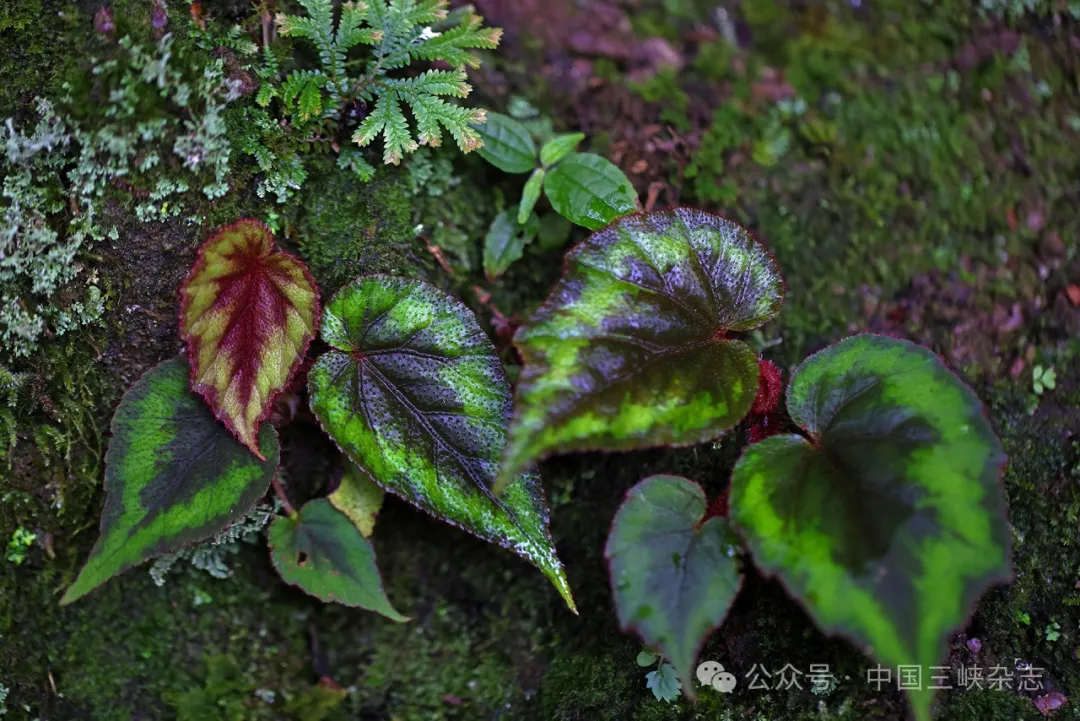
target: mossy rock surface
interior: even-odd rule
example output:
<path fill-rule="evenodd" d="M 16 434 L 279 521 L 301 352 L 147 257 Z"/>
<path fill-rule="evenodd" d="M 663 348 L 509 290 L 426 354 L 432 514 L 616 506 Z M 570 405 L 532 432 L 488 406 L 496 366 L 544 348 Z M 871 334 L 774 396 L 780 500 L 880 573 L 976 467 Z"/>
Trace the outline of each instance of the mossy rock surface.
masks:
<path fill-rule="evenodd" d="M 401 171 L 384 172 L 372 183 L 359 183 L 354 175 L 327 162 L 322 170 L 306 183 L 300 203 L 294 241 L 326 297 L 362 273 L 382 273 L 421 278 L 430 277 L 433 260 L 414 231 L 411 199 L 405 188 Z"/>
<path fill-rule="evenodd" d="M 864 681 L 871 661 L 845 642 L 824 638 L 780 586 L 751 573 L 727 621 L 701 652 L 736 670 L 740 689 L 667 704 L 654 699 L 635 660 L 640 644 L 617 629 L 603 556 L 608 522 L 628 488 L 648 473 L 678 473 L 698 480 L 711 497 L 721 492 L 740 449 L 738 433 L 713 447 L 616 455 L 585 454 L 553 459 L 542 468 L 553 511 L 552 531 L 582 615 L 571 616 L 542 577 L 520 560 L 388 499 L 373 538 L 391 601 L 414 621 L 399 626 L 372 614 L 318 603 L 277 579 L 262 539 L 229 558 L 233 576 L 218 580 L 184 562 L 158 588 L 143 568 L 134 569 L 68 608 L 56 606 L 96 537 L 102 457 L 109 417 L 121 393 L 151 365 L 177 352 L 177 288 L 208 230 L 243 215 L 280 216 L 282 242 L 309 262 L 326 296 L 364 271 L 426 278 L 461 295 L 490 321 L 471 295 L 484 222 L 498 212 L 489 172 L 476 164 L 442 200 L 406 190 L 405 168 L 361 185 L 327 159 L 295 204 L 281 207 L 254 194 L 251 166 L 238 165 L 234 193 L 198 208 L 205 224 L 134 222 L 129 201 L 118 194 L 105 209 L 121 233 L 85 259 L 102 280 L 108 305 L 104 325 L 48 342 L 27 367 L 36 410 L 20 418 L 17 450 L 0 464 L 0 548 L 19 526 L 39 534 L 19 566 L 0 557 L 0 685 L 8 689 L 5 719 L 338 719 L 584 721 L 900 719 L 906 706 L 897 689 L 877 692 Z M 930 345 L 967 376 L 985 402 L 1011 460 L 1004 476 L 1014 534 L 1016 581 L 987 593 L 941 663 L 1015 666 L 1015 658 L 1044 669 L 1045 689 L 1070 697 L 1061 719 L 1080 701 L 1080 471 L 1077 320 L 1062 289 L 1080 275 L 1074 239 L 1080 228 L 1074 147 L 1080 114 L 1070 43 L 1076 20 L 1039 14 L 989 17 L 964 2 L 801 3 L 774 1 L 727 7 L 740 48 L 730 48 L 696 30 L 713 27 L 715 3 L 645 1 L 630 20 L 639 38 L 661 37 L 689 60 L 685 69 L 643 86 L 624 77 L 647 66 L 635 55 L 615 60 L 579 55 L 559 27 L 617 34 L 598 12 L 574 20 L 572 3 L 557 2 L 539 15 L 526 3 L 502 12 L 518 42 L 475 80 L 502 111 L 507 87 L 554 111 L 560 127 L 589 131 L 591 149 L 617 157 L 646 198 L 652 181 L 664 186 L 656 202 L 692 202 L 744 222 L 777 252 L 791 291 L 777 323 L 765 328 L 766 355 L 784 366 L 857 329 L 900 332 Z M 80 58 L 96 4 L 0 3 L 0 43 L 18 49 L 0 62 L 13 81 L 0 92 L 0 105 L 17 114 Z M 332 444 L 301 412 L 282 431 L 284 477 L 297 501 L 324 493 L 342 467 Z M 944 693 L 936 717 L 953 721 L 1041 720 L 1031 694 L 985 689 Z M 491 288 L 493 303 L 509 316 L 528 314 L 558 275 L 560 252 L 529 255 Z M 755 663 L 774 670 L 827 662 L 841 683 L 830 692 L 749 690 L 743 677 Z M 1058 369 L 1058 387 L 1033 404 L 1029 370 L 1036 361 Z M 436 240 L 438 225 L 457 244 L 450 278 L 425 245 Z M 149 2 L 115 2 L 113 13 L 131 28 L 145 26 Z M 673 146 L 632 142 L 654 123 L 684 132 Z M 231 0 L 202 4 L 217 17 L 245 19 L 251 6 Z M 806 114 L 780 118 L 770 94 L 808 102 Z M 182 35 L 188 3 L 169 2 L 172 27 Z M 603 83 L 580 82 L 586 60 Z M 527 23 L 547 23 L 541 48 Z M 480 2 L 493 20 L 499 22 L 499 3 Z"/>

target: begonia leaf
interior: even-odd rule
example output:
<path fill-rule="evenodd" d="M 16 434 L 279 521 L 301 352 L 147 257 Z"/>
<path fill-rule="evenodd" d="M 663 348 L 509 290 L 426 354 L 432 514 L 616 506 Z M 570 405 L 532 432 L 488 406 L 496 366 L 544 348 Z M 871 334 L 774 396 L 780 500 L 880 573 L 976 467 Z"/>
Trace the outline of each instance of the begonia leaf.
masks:
<path fill-rule="evenodd" d="M 394 621 L 403 622 L 409 620 L 394 609 L 385 594 L 372 546 L 349 518 L 326 499 L 315 499 L 305 504 L 295 516 L 275 518 L 268 531 L 268 541 L 274 566 L 285 581 L 322 600 L 374 611 Z"/>
<path fill-rule="evenodd" d="M 693 670 L 698 651 L 712 630 L 721 624 L 741 585 L 742 575 L 735 555 L 738 541 L 722 517 L 705 518 L 707 507 L 706 497 L 699 484 L 677 476 L 657 475 L 646 478 L 630 489 L 613 522 L 605 550 L 618 619 L 623 629 L 637 631 L 648 647 L 659 650 L 671 662 L 688 693 L 693 697 Z"/>
<path fill-rule="evenodd" d="M 948 635 L 967 620 L 979 596 L 992 584 L 1010 579 L 1010 545 L 1000 473 L 1006 458 L 976 396 L 930 351 L 907 341 L 864 333 L 846 339 L 806 359 L 795 371 L 787 392 L 788 413 L 806 435 L 775 435 L 747 447 L 734 470 L 730 495 L 731 522 L 743 534 L 759 568 L 782 581 L 823 630 L 848 637 L 887 667 L 930 668 L 945 656 Z M 908 690 L 917 720 L 929 720 L 933 691 L 928 683 Z"/>
<path fill-rule="evenodd" d="M 365 538 L 369 538 L 373 532 L 377 515 L 381 508 L 385 497 L 385 490 L 373 481 L 365 471 L 354 463 L 348 462 L 348 466 L 337 488 L 326 497 L 332 505 L 348 517 Z"/>
<path fill-rule="evenodd" d="M 445 521 L 513 551 L 539 567 L 573 609 L 569 587 L 548 531 L 548 512 L 537 473 L 521 473 L 499 499 L 488 489 L 496 473 L 511 412 L 509 383 L 496 351 L 467 306 L 427 283 L 384 275 L 360 276 L 333 296 L 326 307 L 321 336 L 334 349 L 320 357 L 309 371 L 310 406 L 322 426 L 352 461 L 363 468 L 379 485 Z"/>
<path fill-rule="evenodd" d="M 287 386 L 317 329 L 319 318 L 319 294 L 309 271 L 300 260 L 275 248 L 272 231 L 258 220 L 242 219 L 219 229 L 203 244 L 196 262 L 181 288 L 181 332 L 192 368 L 191 387 L 205 399 L 220 420 L 256 455 L 260 454 L 255 441 L 260 423 L 268 417 L 274 396 Z"/>
<path fill-rule="evenodd" d="M 123 397 L 111 421 L 111 438 L 105 458 L 105 503 L 100 526 L 100 536 L 78 578 L 68 589 L 61 603 L 70 603 L 117 575 L 149 559 L 174 552 L 187 545 L 213 537 L 242 517 L 266 491 L 277 468 L 279 450 L 276 430 L 268 423 L 258 432 L 261 462 L 216 420 L 207 405 L 188 388 L 189 368 L 183 357 L 175 357 L 148 371 Z"/>
<path fill-rule="evenodd" d="M 504 464 L 495 488 L 496 494 L 527 465 L 549 453 L 582 450 L 630 450 L 662 445 L 686 446 L 714 439 L 738 422 L 750 409 L 757 390 L 758 370 L 755 351 L 746 343 L 729 337 L 729 332 L 752 330 L 776 314 L 782 302 L 783 285 L 774 259 L 745 229 L 723 218 L 688 208 L 624 217 L 586 239 L 567 254 L 563 276 L 550 297 L 517 332 L 514 340 L 525 362 L 517 390 L 516 407 Z"/>

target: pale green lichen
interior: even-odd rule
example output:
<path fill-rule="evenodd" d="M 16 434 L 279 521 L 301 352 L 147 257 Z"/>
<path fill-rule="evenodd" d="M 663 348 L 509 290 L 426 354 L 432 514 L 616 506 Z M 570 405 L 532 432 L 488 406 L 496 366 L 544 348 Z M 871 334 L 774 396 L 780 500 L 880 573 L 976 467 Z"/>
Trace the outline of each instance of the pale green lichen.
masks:
<path fill-rule="evenodd" d="M 103 225 L 99 216 L 104 193 L 119 187 L 142 199 L 135 209 L 137 219 L 146 222 L 179 215 L 185 208 L 184 197 L 191 187 L 198 188 L 206 198 L 215 199 L 226 193 L 231 149 L 223 116 L 226 105 L 241 95 L 240 81 L 225 79 L 221 60 L 215 60 L 193 72 L 174 51 L 171 34 L 154 44 L 142 46 L 126 36 L 119 41 L 116 53 L 106 61 L 91 60 L 90 81 L 96 94 L 108 98 L 93 116 L 83 119 L 76 114 L 88 102 L 72 84 L 65 84 L 66 94 L 57 102 L 37 100 L 37 123 L 27 131 L 18 130 L 11 118 L 0 129 L 0 171 L 3 175 L 0 229 L 0 344 L 8 357 L 28 357 L 43 337 L 60 335 L 99 321 L 105 311 L 103 294 L 93 274 L 85 274 L 82 259 L 95 242 L 119 236 L 116 228 Z M 163 115 L 146 117 L 145 107 L 148 97 L 169 105 Z M 150 178 L 166 165 L 168 154 L 181 166 L 167 175 Z M 56 298 L 62 290 L 67 291 L 63 300 Z"/>
<path fill-rule="evenodd" d="M 262 503 L 255 506 L 239 520 L 217 536 L 205 542 L 156 559 L 148 571 L 156 586 L 164 586 L 168 574 L 179 561 L 186 559 L 190 561 L 191 565 L 215 578 L 222 579 L 232 577 L 233 571 L 226 559 L 235 554 L 241 549 L 240 543 L 252 544 L 257 542 L 260 533 L 281 508 L 280 501 L 275 498 L 272 503 Z"/>

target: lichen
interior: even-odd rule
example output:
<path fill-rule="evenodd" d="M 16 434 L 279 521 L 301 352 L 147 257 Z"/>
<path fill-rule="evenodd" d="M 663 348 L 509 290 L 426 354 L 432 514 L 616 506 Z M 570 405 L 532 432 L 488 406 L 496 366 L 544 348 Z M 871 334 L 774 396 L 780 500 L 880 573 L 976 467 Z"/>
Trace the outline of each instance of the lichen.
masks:
<path fill-rule="evenodd" d="M 261 532 L 278 512 L 282 505 L 276 497 L 272 503 L 258 504 L 248 511 L 243 517 L 216 536 L 204 542 L 158 558 L 151 563 L 149 573 L 156 586 L 160 587 L 165 585 L 168 574 L 179 561 L 187 559 L 194 568 L 204 571 L 214 578 L 222 579 L 231 577 L 234 573 L 227 559 L 241 551 L 240 543 L 253 545 L 263 541 Z"/>
<path fill-rule="evenodd" d="M 226 193 L 231 149 L 223 116 L 225 105 L 241 96 L 238 82 L 225 77 L 221 60 L 209 62 L 196 74 L 188 57 L 175 51 L 172 34 L 165 34 L 156 44 L 144 45 L 127 36 L 105 49 L 108 57 L 90 58 L 87 86 L 68 84 L 58 104 L 43 98 L 37 101 L 38 120 L 31 131 L 19 131 L 10 117 L 0 131 L 5 151 L 0 168 L 4 175 L 0 232 L 0 347 L 9 359 L 30 356 L 43 336 L 59 336 L 100 320 L 106 310 L 95 272 L 85 268 L 86 255 L 97 241 L 119 238 L 118 228 L 101 223 L 102 206 L 107 194 L 119 186 L 138 198 L 136 217 L 143 222 L 181 215 L 185 208 L 184 195 L 191 189 L 212 200 Z M 164 104 L 166 108 L 147 113 L 147 104 Z M 157 166 L 168 168 L 162 176 Z"/>

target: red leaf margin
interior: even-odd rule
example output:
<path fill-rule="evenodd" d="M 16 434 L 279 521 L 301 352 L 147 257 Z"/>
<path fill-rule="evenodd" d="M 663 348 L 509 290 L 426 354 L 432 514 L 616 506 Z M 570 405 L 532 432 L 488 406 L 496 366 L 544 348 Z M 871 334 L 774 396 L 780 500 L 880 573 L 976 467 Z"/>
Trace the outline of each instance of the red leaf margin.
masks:
<path fill-rule="evenodd" d="M 307 266 L 300 258 L 278 248 L 274 231 L 264 222 L 255 218 L 246 217 L 218 227 L 206 239 L 200 247 L 195 262 L 179 288 L 180 304 L 178 315 L 179 335 L 186 346 L 185 353 L 188 358 L 190 368 L 189 385 L 192 391 L 202 396 L 217 419 L 244 445 L 260 460 L 265 460 L 257 445 L 258 429 L 271 415 L 275 398 L 290 386 L 306 357 L 311 342 L 317 334 L 321 323 L 322 309 L 320 289 Z M 263 409 L 254 422 L 255 444 L 247 442 L 229 417 L 218 404 L 217 389 L 197 380 L 199 336 L 184 331 L 184 321 L 190 306 L 191 297 L 186 291 L 189 285 L 208 264 L 205 254 L 207 248 L 227 232 L 244 232 L 245 228 L 268 240 L 266 252 L 258 258 L 262 260 L 273 255 L 295 263 L 314 292 L 314 307 L 312 315 L 312 331 L 307 334 L 280 387 L 269 392 L 263 404 Z"/>

